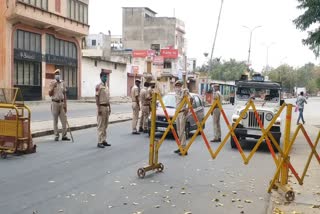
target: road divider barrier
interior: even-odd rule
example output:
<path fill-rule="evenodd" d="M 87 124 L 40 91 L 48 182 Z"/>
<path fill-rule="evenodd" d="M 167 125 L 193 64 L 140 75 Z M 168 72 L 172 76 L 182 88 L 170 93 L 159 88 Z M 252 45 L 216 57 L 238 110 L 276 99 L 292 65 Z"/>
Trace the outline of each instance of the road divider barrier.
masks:
<path fill-rule="evenodd" d="M 291 127 L 292 113 L 292 104 L 283 103 L 268 125 L 265 127 L 253 101 L 250 99 L 247 103 L 246 107 L 240 112 L 238 119 L 230 123 L 222 106 L 220 100 L 215 100 L 201 122 L 198 118 L 189 99 L 186 96 L 176 109 L 174 116 L 170 119 L 165 106 L 159 93 L 153 93 L 152 98 L 151 123 L 150 136 L 149 159 L 149 165 L 138 169 L 137 173 L 140 178 L 145 178 L 146 172 L 154 170 L 161 172 L 164 170 L 164 165 L 159 162 L 159 150 L 170 130 L 183 157 L 186 154 L 200 133 L 206 147 L 211 157 L 214 159 L 218 156 L 228 139 L 232 139 L 243 160 L 244 164 L 248 164 L 262 143 L 265 141 L 276 166 L 276 170 L 274 176 L 270 182 L 268 192 L 270 193 L 272 189 L 279 189 L 283 191 L 287 201 L 293 201 L 295 197 L 294 191 L 288 184 L 288 175 L 290 170 L 301 186 L 302 185 L 311 161 L 314 156 L 320 165 L 320 156 L 316 149 L 320 138 L 320 130 L 314 143 L 312 141 L 302 124 L 298 125 L 294 132 Z M 252 112 L 262 134 L 253 149 L 246 155 L 235 132 L 237 127 L 249 111 Z M 227 126 L 228 132 L 214 152 L 203 129 L 207 120 L 215 108 L 219 108 L 223 119 Z M 185 148 L 182 147 L 176 130 L 174 124 L 179 113 L 186 106 L 191 114 L 197 125 L 197 129 L 190 139 Z M 311 151 L 308 157 L 307 162 L 304 168 L 302 175 L 299 175 L 290 161 L 290 153 L 298 135 L 301 131 Z M 168 122 L 168 126 L 159 140 L 155 139 L 157 101 L 161 107 Z M 280 146 L 280 140 L 277 141 L 270 130 L 282 113 L 285 114 L 285 122 L 283 142 L 283 147 Z M 275 150 L 279 152 L 277 156 Z"/>

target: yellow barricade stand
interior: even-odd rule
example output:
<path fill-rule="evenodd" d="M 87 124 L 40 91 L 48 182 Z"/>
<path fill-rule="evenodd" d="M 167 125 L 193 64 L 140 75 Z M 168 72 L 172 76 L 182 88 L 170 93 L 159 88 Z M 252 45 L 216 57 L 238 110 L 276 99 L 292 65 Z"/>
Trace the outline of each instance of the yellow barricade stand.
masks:
<path fill-rule="evenodd" d="M 0 110 L 7 112 L 2 119 L 0 117 L 0 155 L 3 159 L 7 158 L 7 154 L 20 153 L 18 154 L 32 153 L 36 151 L 36 146 L 32 142 L 31 131 L 30 127 L 31 119 L 31 111 L 29 107 L 24 104 L 20 90 L 17 88 L 5 89 L 7 88 L 0 88 Z"/>
<path fill-rule="evenodd" d="M 161 173 L 164 169 L 164 165 L 158 162 L 158 152 L 167 135 L 170 131 L 172 132 L 178 147 L 183 156 L 188 151 L 198 135 L 200 133 L 208 150 L 211 157 L 215 159 L 227 142 L 230 137 L 232 137 L 241 156 L 245 164 L 248 164 L 264 140 L 265 140 L 271 155 L 277 168 L 273 178 L 270 182 L 268 193 L 273 189 L 281 189 L 285 194 L 286 200 L 290 201 L 294 200 L 295 196 L 294 192 L 288 184 L 288 175 L 289 169 L 293 174 L 301 186 L 303 182 L 313 156 L 317 159 L 320 165 L 320 156 L 316 150 L 320 137 L 320 131 L 314 144 L 301 123 L 295 131 L 291 139 L 291 135 L 292 104 L 283 103 L 280 108 L 267 127 L 265 128 L 261 120 L 253 101 L 249 100 L 245 108 L 240 114 L 238 119 L 234 123 L 232 127 L 222 106 L 220 100 L 215 100 L 209 109 L 202 121 L 199 121 L 195 113 L 190 100 L 185 97 L 176 110 L 176 112 L 172 119 L 169 117 L 164 104 L 159 93 L 154 93 L 152 97 L 151 129 L 150 134 L 149 166 L 138 169 L 137 173 L 140 178 L 144 178 L 147 171 L 156 170 Z M 262 133 L 256 144 L 249 154 L 246 156 L 235 134 L 235 130 L 248 110 L 253 111 Z M 208 118 L 215 108 L 219 108 L 222 116 L 227 126 L 229 131 L 215 151 L 211 147 L 205 134 L 203 128 Z M 173 125 L 178 115 L 178 113 L 186 104 L 187 106 L 197 124 L 197 129 L 187 144 L 186 148 L 182 148 L 178 137 Z M 302 176 L 300 176 L 290 162 L 290 152 L 298 134 L 301 130 L 311 150 L 305 167 Z M 157 99 L 159 101 L 169 124 L 164 133 L 159 141 L 155 141 L 156 104 Z M 277 142 L 270 131 L 276 121 L 284 110 L 286 108 L 285 126 L 283 148 L 279 147 L 281 143 Z M 275 152 L 274 147 L 278 152 L 278 157 Z"/>

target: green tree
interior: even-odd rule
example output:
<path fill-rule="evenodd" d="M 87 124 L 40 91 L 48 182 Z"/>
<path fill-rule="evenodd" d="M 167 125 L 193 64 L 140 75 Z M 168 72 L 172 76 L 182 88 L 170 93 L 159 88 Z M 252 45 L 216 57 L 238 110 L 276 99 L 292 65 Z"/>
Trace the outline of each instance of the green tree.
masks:
<path fill-rule="evenodd" d="M 297 28 L 303 31 L 309 30 L 308 32 L 308 36 L 307 38 L 302 40 L 302 44 L 309 46 L 310 49 L 314 52 L 315 56 L 319 57 L 320 45 L 320 30 L 319 26 L 320 18 L 320 0 L 296 0 L 300 3 L 297 7 L 297 8 L 302 10 L 305 12 L 293 21 Z M 308 29 L 312 26 L 315 30 Z"/>
<path fill-rule="evenodd" d="M 246 63 L 243 61 L 236 61 L 235 59 L 231 59 L 228 61 L 224 61 L 222 62 L 218 60 L 214 60 L 211 65 L 211 69 L 210 74 L 211 79 L 219 80 L 232 81 L 240 79 L 241 76 L 247 68 Z"/>

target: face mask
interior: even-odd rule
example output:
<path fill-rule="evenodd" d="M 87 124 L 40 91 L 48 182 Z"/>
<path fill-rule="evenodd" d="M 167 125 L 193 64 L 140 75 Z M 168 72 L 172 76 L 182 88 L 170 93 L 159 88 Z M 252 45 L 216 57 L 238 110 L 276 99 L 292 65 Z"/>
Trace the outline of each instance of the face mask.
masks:
<path fill-rule="evenodd" d="M 55 75 L 55 78 L 58 82 L 60 79 L 60 75 Z"/>
<path fill-rule="evenodd" d="M 181 90 L 181 87 L 175 87 L 175 91 L 178 92 L 182 91 Z"/>
<path fill-rule="evenodd" d="M 103 83 L 106 83 L 107 79 L 107 76 L 102 76 L 101 79 Z"/>

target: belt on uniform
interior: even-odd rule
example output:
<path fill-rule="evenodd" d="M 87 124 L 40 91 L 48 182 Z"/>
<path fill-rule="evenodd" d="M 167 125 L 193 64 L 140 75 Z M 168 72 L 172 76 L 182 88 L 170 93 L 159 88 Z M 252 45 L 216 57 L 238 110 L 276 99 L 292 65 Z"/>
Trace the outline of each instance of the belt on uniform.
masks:
<path fill-rule="evenodd" d="M 150 106 L 150 104 L 145 104 L 142 106 Z"/>
<path fill-rule="evenodd" d="M 108 104 L 100 104 L 100 106 L 104 106 L 108 107 L 110 105 Z"/>
<path fill-rule="evenodd" d="M 55 102 L 60 103 L 65 101 L 63 100 L 53 100 L 52 98 L 52 102 Z"/>

